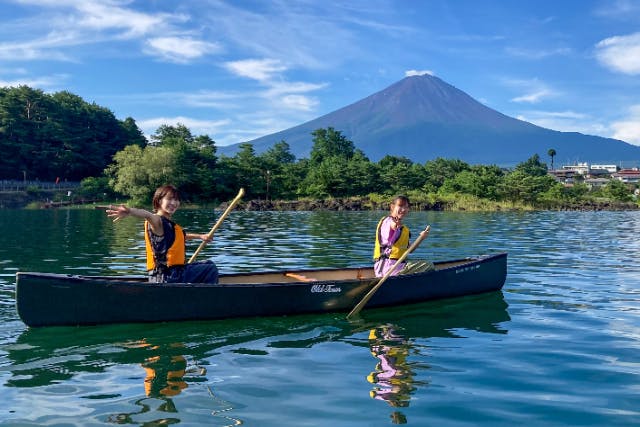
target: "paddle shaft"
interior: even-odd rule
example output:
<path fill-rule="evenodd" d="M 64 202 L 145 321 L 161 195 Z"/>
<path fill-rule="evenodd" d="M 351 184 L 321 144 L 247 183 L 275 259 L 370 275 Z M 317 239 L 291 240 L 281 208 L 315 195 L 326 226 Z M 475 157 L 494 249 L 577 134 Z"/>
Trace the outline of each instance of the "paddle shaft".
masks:
<path fill-rule="evenodd" d="M 230 213 L 240 200 L 244 194 L 244 190 L 245 189 L 241 188 L 236 196 L 223 213 L 212 228 L 207 235 L 207 238 L 210 239 L 226 217 Z M 187 263 L 192 263 L 201 250 L 202 250 L 207 243 L 207 241 L 203 241 L 191 257 Z"/>
<path fill-rule="evenodd" d="M 430 224 L 423 230 L 418 237 L 402 256 L 396 261 L 393 266 L 362 299 L 352 310 L 347 316 L 348 319 L 359 313 L 379 288 L 393 273 L 398 265 L 406 259 L 411 252 L 413 252 L 428 235 L 430 230 Z"/>

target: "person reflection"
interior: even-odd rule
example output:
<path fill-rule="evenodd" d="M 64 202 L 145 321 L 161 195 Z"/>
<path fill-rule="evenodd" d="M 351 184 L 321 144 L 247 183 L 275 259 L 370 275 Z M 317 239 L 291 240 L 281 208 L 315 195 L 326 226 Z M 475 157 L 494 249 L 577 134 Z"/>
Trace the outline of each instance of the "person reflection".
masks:
<path fill-rule="evenodd" d="M 170 397 L 178 395 L 181 391 L 187 388 L 188 386 L 184 379 L 186 372 L 187 362 L 184 356 L 170 356 L 166 361 L 160 356 L 154 356 L 146 359 L 142 365 L 146 374 L 144 381 L 145 396 L 149 397 Z"/>
<path fill-rule="evenodd" d="M 413 378 L 414 374 L 410 368 L 407 359 L 410 347 L 408 340 L 395 332 L 392 325 L 384 325 L 370 330 L 369 339 L 370 350 L 372 354 L 378 361 L 374 371 L 367 376 L 367 380 L 374 386 L 370 393 L 371 398 L 385 401 L 394 408 L 409 406 L 410 395 L 415 388 Z M 391 419 L 394 424 L 406 424 L 406 418 L 400 411 L 396 411 L 391 414 Z"/>
<path fill-rule="evenodd" d="M 205 368 L 195 365 L 189 366 L 187 359 L 181 354 L 184 346 L 180 343 L 176 343 L 160 346 L 142 340 L 126 346 L 130 348 L 141 348 L 154 354 L 146 357 L 140 364 L 145 373 L 143 384 L 145 397 L 136 400 L 135 404 L 141 408 L 138 412 L 122 413 L 110 416 L 108 422 L 122 424 L 136 423 L 136 418 L 144 414 L 147 418 L 151 414 L 155 413 L 156 418 L 151 425 L 163 425 L 179 423 L 180 419 L 175 416 L 178 412 L 172 398 L 178 395 L 189 386 L 186 381 L 189 377 L 198 376 L 204 376 L 206 372 Z"/>

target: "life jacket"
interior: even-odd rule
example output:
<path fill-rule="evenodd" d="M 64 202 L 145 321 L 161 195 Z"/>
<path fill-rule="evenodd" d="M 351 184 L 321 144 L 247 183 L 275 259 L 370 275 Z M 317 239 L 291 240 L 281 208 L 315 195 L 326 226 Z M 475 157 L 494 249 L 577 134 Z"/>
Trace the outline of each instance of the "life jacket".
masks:
<path fill-rule="evenodd" d="M 379 222 L 376 229 L 376 235 L 373 258 L 375 262 L 382 257 L 386 257 L 386 249 L 390 248 L 389 259 L 397 260 L 406 252 L 409 246 L 410 234 L 409 228 L 402 224 L 401 233 L 395 233 L 395 240 L 388 243 L 388 245 L 381 245 L 381 235 L 380 235 L 382 223 L 388 217 L 383 217 Z"/>
<path fill-rule="evenodd" d="M 186 244 L 185 233 L 181 226 L 163 217 L 162 218 L 164 233 L 164 237 L 167 249 L 166 253 L 156 253 L 153 248 L 150 236 L 152 232 L 149 222 L 145 220 L 146 265 L 148 271 L 156 271 L 179 265 L 185 265 L 186 261 Z"/>

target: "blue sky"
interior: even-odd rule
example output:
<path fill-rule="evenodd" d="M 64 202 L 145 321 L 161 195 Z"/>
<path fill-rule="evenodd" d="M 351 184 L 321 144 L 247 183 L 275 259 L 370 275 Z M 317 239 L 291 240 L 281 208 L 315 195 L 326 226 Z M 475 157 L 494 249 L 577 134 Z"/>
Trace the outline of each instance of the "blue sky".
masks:
<path fill-rule="evenodd" d="M 412 0 L 299 0 L 180 0 L 2 0 L 0 7 L 0 86 L 27 85 L 49 93 L 66 90 L 109 109 L 120 119 L 132 116 L 146 134 L 152 134 L 160 125 L 182 123 L 196 135 L 209 134 L 219 146 L 246 141 L 294 126 L 345 106 L 381 90 L 411 74 L 431 73 L 498 111 L 551 129 L 614 137 L 640 146 L 640 0 Z"/>

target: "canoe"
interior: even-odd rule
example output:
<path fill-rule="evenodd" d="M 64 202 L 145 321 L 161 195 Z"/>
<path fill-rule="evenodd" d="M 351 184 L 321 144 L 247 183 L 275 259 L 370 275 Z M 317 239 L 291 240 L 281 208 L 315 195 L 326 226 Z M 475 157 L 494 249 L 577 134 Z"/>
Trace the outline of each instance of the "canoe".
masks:
<path fill-rule="evenodd" d="M 255 317 L 350 311 L 378 281 L 371 266 L 334 269 L 310 269 L 291 271 L 271 271 L 252 273 L 222 274 L 217 284 L 174 283 L 150 284 L 145 277 L 122 276 L 118 277 L 26 272 L 16 273 L 16 304 L 18 315 L 25 324 L 31 327 L 62 325 L 82 325 L 222 319 L 240 317 Z M 390 306 L 497 291 L 503 287 L 507 272 L 507 253 L 500 253 L 434 263 L 435 268 L 428 271 L 392 276 L 380 287 L 367 304 L 366 308 Z"/>

